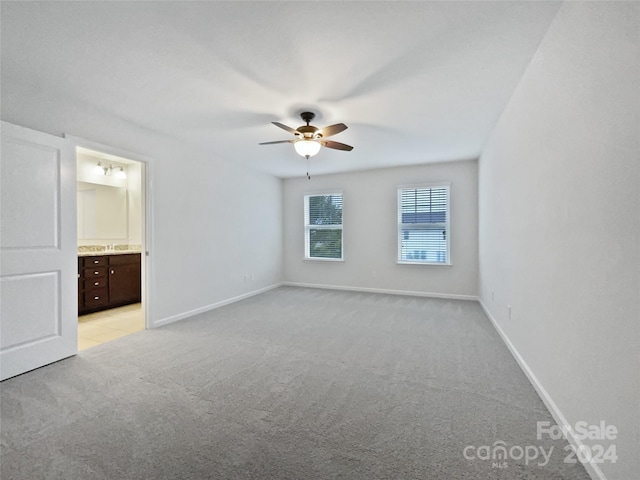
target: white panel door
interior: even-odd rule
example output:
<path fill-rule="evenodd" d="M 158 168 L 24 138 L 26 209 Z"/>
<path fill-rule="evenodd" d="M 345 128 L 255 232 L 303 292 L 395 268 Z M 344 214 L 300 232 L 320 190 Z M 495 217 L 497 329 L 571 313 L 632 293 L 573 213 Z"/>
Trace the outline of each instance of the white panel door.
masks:
<path fill-rule="evenodd" d="M 0 380 L 8 378 L 73 355 L 77 353 L 77 251 L 75 203 L 76 199 L 76 173 L 75 150 L 68 140 L 3 122 L 0 131 L 1 141 L 0 164 Z"/>

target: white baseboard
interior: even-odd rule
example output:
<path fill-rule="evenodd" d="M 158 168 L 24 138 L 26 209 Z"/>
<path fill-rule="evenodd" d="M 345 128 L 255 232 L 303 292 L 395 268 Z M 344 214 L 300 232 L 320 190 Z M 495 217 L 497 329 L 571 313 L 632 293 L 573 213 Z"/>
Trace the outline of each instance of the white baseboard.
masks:
<path fill-rule="evenodd" d="M 202 313 L 254 296 L 279 287 L 283 283 L 278 283 L 266 287 L 243 294 L 195 309 L 185 312 L 152 322 L 152 328 L 156 328 Z"/>
<path fill-rule="evenodd" d="M 583 445 L 582 441 L 575 437 L 572 427 L 544 387 L 539 381 L 531 369 L 512 343 L 506 334 L 502 329 L 481 299 L 477 299 L 483 310 L 491 322 L 505 344 L 535 389 L 545 405 L 552 415 L 557 424 L 567 432 L 567 439 L 576 450 Z M 587 472 L 593 480 L 608 480 L 597 464 L 590 462 L 583 464 Z"/>
<path fill-rule="evenodd" d="M 282 282 L 282 286 L 288 286 L 323 289 L 335 290 L 352 291 L 370 293 L 375 293 L 412 296 L 462 300 L 476 301 L 480 300 L 477 296 L 469 295 L 424 292 L 416 291 L 409 291 L 385 289 L 363 287 L 343 286 L 316 284 L 297 282 Z"/>

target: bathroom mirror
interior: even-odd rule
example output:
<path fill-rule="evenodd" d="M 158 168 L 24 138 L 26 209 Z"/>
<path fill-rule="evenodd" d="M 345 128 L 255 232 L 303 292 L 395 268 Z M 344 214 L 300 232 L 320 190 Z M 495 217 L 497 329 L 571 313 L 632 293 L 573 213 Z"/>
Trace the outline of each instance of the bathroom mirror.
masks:
<path fill-rule="evenodd" d="M 123 187 L 117 187 L 85 182 L 77 182 L 77 228 L 79 240 L 118 241 L 126 241 L 128 237 L 127 189 Z"/>

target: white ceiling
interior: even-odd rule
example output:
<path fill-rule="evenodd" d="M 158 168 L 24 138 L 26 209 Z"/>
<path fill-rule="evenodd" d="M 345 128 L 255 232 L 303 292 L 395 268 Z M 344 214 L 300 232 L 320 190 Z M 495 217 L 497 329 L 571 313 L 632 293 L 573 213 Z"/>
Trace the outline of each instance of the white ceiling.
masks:
<path fill-rule="evenodd" d="M 281 177 L 305 175 L 305 160 L 296 154 L 291 144 L 258 146 L 259 142 L 289 139 L 289 134 L 269 123 L 276 120 L 295 128 L 303 123 L 297 115 L 307 109 L 318 114 L 313 124 L 319 127 L 343 121 L 350 128 L 331 139 L 355 146 L 352 152 L 324 149 L 311 161 L 314 174 L 393 166 L 477 158 L 558 9 L 559 2 L 244 2 L 2 2 L 2 118 L 11 121 L 27 96 L 41 98 L 44 105 L 49 97 L 84 104 L 126 121 L 203 147 L 214 154 Z"/>

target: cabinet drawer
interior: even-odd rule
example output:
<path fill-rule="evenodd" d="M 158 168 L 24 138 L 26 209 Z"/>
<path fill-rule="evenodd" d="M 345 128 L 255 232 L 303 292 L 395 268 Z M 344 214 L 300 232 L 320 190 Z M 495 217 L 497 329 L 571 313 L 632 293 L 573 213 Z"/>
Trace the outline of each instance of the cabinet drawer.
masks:
<path fill-rule="evenodd" d="M 95 278 L 89 278 L 84 281 L 84 287 L 85 291 L 94 290 L 108 287 L 106 277 L 97 277 Z"/>
<path fill-rule="evenodd" d="M 85 268 L 83 271 L 83 277 L 85 280 L 90 280 L 93 278 L 98 278 L 105 277 L 107 274 L 107 267 L 96 267 L 94 268 Z"/>
<path fill-rule="evenodd" d="M 105 288 L 96 290 L 89 292 L 85 292 L 84 297 L 84 304 L 85 308 L 91 308 L 106 305 L 108 302 L 108 290 Z"/>
<path fill-rule="evenodd" d="M 83 257 L 84 267 L 87 268 L 93 267 L 106 266 L 108 261 L 108 257 L 106 256 L 89 256 L 87 257 Z"/>

